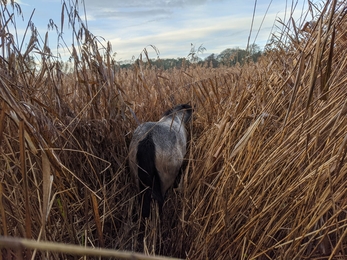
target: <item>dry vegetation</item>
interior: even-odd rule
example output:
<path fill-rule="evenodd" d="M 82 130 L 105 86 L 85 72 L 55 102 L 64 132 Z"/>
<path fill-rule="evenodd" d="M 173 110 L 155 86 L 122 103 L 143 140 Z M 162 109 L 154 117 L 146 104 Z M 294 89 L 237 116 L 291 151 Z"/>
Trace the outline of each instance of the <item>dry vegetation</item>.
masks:
<path fill-rule="evenodd" d="M 81 23 L 73 10 L 64 9 L 64 22 L 68 22 L 75 33 L 75 48 L 70 47 L 74 68 L 72 73 L 63 73 L 61 64 L 53 57 L 45 39 L 41 41 L 34 27 L 28 26 L 28 34 L 32 34 L 30 42 L 25 48 L 16 42 L 13 27 L 19 6 L 7 4 L 1 1 L 0 44 L 0 234 L 4 236 L 140 252 L 192 259 L 344 259 L 347 255 L 347 169 L 346 162 L 347 140 L 347 66 L 346 3 L 335 1 L 317 10 L 312 6 L 316 23 L 286 27 L 281 36 L 258 62 L 230 68 L 186 67 L 165 72 L 141 63 L 128 70 L 119 70 L 112 59 L 110 46 L 104 47 Z M 138 121 L 157 120 L 168 107 L 188 101 L 195 106 L 194 120 L 189 129 L 190 141 L 180 185 L 169 192 L 164 208 L 163 218 L 159 221 L 156 216 L 146 223 L 145 233 L 141 235 L 138 218 L 139 208 L 136 198 L 136 190 L 130 179 L 127 164 L 127 147 Z M 42 258 L 45 254 L 49 259 L 73 258 L 71 254 L 58 253 L 48 246 L 45 251 L 2 248 L 3 259 L 19 256 Z M 30 65 L 30 54 L 40 59 L 41 66 L 37 70 Z"/>

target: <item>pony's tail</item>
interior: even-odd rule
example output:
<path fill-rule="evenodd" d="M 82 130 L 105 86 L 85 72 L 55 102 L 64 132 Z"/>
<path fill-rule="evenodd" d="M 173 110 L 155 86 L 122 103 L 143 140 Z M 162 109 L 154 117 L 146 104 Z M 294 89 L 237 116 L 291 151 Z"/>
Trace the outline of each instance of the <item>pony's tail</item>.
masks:
<path fill-rule="evenodd" d="M 138 172 L 139 184 L 142 196 L 140 196 L 142 208 L 142 218 L 148 218 L 150 214 L 151 202 L 153 198 L 158 202 L 159 208 L 159 212 L 161 213 L 164 200 L 161 191 L 160 179 L 155 163 L 155 145 L 151 133 L 149 133 L 144 139 L 139 142 L 137 152 Z"/>

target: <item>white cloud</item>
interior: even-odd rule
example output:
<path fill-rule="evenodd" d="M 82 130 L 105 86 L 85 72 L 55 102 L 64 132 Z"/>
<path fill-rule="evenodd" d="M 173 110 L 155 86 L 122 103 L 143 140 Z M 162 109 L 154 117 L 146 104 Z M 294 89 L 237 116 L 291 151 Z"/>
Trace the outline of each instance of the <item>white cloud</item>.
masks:
<path fill-rule="evenodd" d="M 237 17 L 233 19 L 229 17 L 226 16 L 209 19 L 199 17 L 181 22 L 181 26 L 176 27 L 169 24 L 165 23 L 158 29 L 156 24 L 146 27 L 145 31 L 137 34 L 137 36 L 133 34 L 129 37 L 125 30 L 121 30 L 121 32 L 114 37 L 112 32 L 98 32 L 111 41 L 114 51 L 117 51 L 119 59 L 129 59 L 133 56 L 137 57 L 143 48 L 151 44 L 156 46 L 164 58 L 168 57 L 175 58 L 185 56 L 189 53 L 190 47 L 190 43 L 196 44 L 198 47 L 201 43 L 207 50 L 207 52 L 220 52 L 229 47 L 237 47 L 246 48 L 250 27 L 250 19 L 245 17 Z M 266 31 L 265 36 L 267 38 L 274 22 L 275 16 L 264 22 L 262 30 Z M 259 25 L 263 16 L 258 16 L 254 18 Z M 259 33 L 258 38 L 264 38 L 264 33 Z M 253 32 L 253 38 L 257 33 Z M 155 34 L 150 33 L 155 31 Z"/>
<path fill-rule="evenodd" d="M 178 7 L 193 6 L 202 5 L 206 3 L 207 2 L 220 2 L 220 0 L 208 0 L 210 1 L 204 0 L 146 0 L 148 1 L 138 0 L 117 1 L 107 0 L 100 0 L 96 1 L 92 0 L 85 0 L 86 5 L 90 6 L 91 8 L 106 7 L 110 8 L 129 7 L 137 7 L 135 8 L 150 7 L 162 6 L 169 7 Z"/>

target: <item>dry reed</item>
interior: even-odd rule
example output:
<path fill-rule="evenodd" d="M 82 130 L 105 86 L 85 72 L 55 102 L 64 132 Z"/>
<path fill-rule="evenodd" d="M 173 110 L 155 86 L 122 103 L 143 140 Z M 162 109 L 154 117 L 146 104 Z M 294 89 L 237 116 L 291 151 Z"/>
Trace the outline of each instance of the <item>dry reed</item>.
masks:
<path fill-rule="evenodd" d="M 0 119 L 0 234 L 5 237 L 30 238 L 36 240 L 133 251 L 191 259 L 344 259 L 347 255 L 347 178 L 346 155 L 347 149 L 346 34 L 344 29 L 347 24 L 345 1 L 331 1 L 318 10 L 311 4 L 316 20 L 305 25 L 285 24 L 280 40 L 274 41 L 257 63 L 247 63 L 242 66 L 213 68 L 183 65 L 181 69 L 161 70 L 140 61 L 131 70 L 118 68 L 112 56 L 111 46 L 100 41 L 91 34 L 73 10 L 68 10 L 63 0 L 62 24 L 68 22 L 73 30 L 75 44 L 70 49 L 74 69 L 64 73 L 62 65 L 52 54 L 46 39 L 41 41 L 35 28 L 27 26 L 32 35 L 26 50 L 19 47 L 14 40 L 14 10 L 20 11 L 20 7 L 12 2 L 7 5 L 1 0 Z M 169 191 L 164 208 L 163 218 L 159 221 L 155 216 L 147 222 L 144 233 L 140 235 L 139 208 L 136 198 L 136 190 L 130 179 L 127 164 L 128 144 L 138 121 L 157 120 L 167 108 L 182 102 L 191 102 L 195 107 L 194 121 L 190 128 L 190 143 L 180 185 Z M 20 250 L 7 246 L 2 249 L 2 258 L 7 259 L 15 256 L 24 258 L 47 257 L 54 259 L 73 257 L 67 252 L 57 252 L 48 247 L 42 252 L 39 246 Z M 33 67 L 29 56 L 39 52 L 40 67 Z"/>

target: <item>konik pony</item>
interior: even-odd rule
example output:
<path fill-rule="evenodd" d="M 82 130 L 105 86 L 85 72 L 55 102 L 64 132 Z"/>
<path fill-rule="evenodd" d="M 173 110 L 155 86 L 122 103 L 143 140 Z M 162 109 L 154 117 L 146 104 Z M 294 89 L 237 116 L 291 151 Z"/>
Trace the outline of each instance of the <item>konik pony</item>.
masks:
<path fill-rule="evenodd" d="M 157 122 L 146 122 L 137 127 L 134 133 L 129 149 L 129 164 L 131 172 L 141 193 L 142 217 L 148 218 L 150 213 L 152 199 L 158 202 L 159 210 L 161 213 L 164 202 L 165 195 L 167 191 L 173 184 L 181 168 L 186 151 L 187 141 L 187 132 L 185 127 L 192 117 L 193 110 L 191 106 L 187 104 L 182 104 L 176 106 L 164 113 L 163 117 Z"/>

